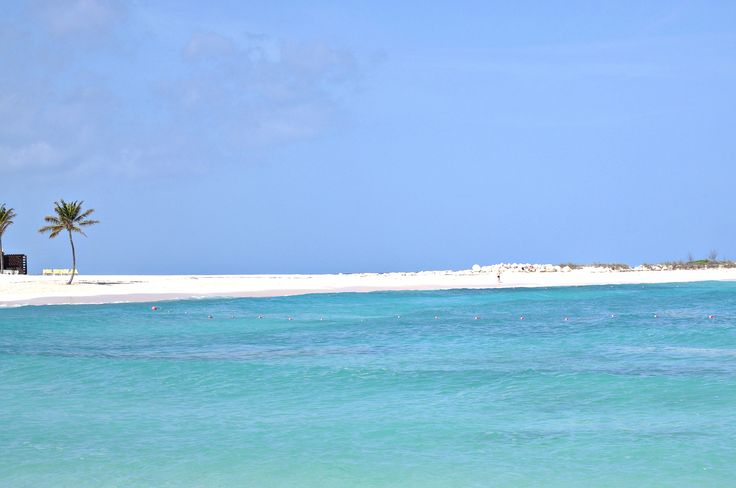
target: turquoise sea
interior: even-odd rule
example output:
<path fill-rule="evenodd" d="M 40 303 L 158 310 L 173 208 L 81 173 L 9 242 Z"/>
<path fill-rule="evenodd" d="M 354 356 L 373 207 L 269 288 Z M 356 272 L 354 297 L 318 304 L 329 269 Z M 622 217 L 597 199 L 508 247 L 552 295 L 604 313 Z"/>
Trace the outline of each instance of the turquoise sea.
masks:
<path fill-rule="evenodd" d="M 709 487 L 736 486 L 736 283 L 700 283 L 696 284 L 497 290 L 313 295 L 279 298 L 196 300 L 143 304 L 29 307 L 0 309 L 0 487 L 219 486 L 288 487 L 464 487 L 587 486 Z"/>

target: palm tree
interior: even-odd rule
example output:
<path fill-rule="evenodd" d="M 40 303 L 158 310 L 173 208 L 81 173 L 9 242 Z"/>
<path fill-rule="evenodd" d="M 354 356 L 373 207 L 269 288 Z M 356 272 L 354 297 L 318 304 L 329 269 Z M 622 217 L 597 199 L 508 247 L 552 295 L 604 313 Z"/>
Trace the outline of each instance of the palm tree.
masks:
<path fill-rule="evenodd" d="M 14 223 L 12 219 L 16 217 L 16 215 L 13 208 L 7 208 L 5 203 L 0 204 L 0 274 L 4 273 L 4 257 L 2 243 L 2 237 L 4 233 L 10 225 Z"/>
<path fill-rule="evenodd" d="M 64 229 L 68 232 L 72 253 L 72 273 L 70 279 L 67 284 L 71 284 L 76 272 L 76 254 L 72 234 L 76 232 L 86 236 L 81 228 L 99 223 L 97 220 L 87 219 L 94 211 L 94 209 L 82 210 L 83 201 L 66 202 L 62 199 L 56 202 L 54 210 L 57 215 L 47 216 L 43 219 L 49 224 L 39 229 L 40 233 L 50 232 L 49 238 L 56 238 Z"/>

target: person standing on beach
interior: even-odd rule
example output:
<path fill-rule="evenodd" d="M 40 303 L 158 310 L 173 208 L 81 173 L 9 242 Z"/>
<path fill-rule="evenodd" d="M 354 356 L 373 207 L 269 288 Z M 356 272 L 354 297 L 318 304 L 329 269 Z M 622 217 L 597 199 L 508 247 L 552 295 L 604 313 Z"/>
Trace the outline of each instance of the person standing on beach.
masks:
<path fill-rule="evenodd" d="M 497 279 L 499 285 L 501 282 L 501 269 L 499 268 L 497 272 Z"/>

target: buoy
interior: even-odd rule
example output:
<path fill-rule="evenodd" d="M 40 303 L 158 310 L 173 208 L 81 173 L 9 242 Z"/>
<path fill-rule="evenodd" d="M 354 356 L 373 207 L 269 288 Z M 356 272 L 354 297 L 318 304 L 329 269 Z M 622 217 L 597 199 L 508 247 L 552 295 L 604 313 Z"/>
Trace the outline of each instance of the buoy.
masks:
<path fill-rule="evenodd" d="M 566 317 L 565 316 L 564 321 L 569 321 L 569 319 L 570 318 Z"/>
<path fill-rule="evenodd" d="M 714 315 L 708 315 L 708 318 L 710 319 L 714 319 L 717 317 Z"/>
<path fill-rule="evenodd" d="M 212 315 L 208 315 L 208 319 L 213 319 L 213 316 Z"/>
<path fill-rule="evenodd" d="M 264 317 L 262 315 L 258 315 L 258 319 L 262 319 Z"/>
<path fill-rule="evenodd" d="M 288 317 L 288 321 L 291 321 L 292 319 L 292 317 Z"/>
<path fill-rule="evenodd" d="M 435 315 L 434 318 L 436 320 L 440 319 L 439 318 L 439 316 Z"/>
<path fill-rule="evenodd" d="M 525 318 L 522 314 L 522 316 L 520 316 L 520 320 L 525 320 Z"/>
<path fill-rule="evenodd" d="M 151 307 L 152 312 L 153 311 L 157 311 L 158 310 L 157 305 L 156 307 L 155 305 Z"/>

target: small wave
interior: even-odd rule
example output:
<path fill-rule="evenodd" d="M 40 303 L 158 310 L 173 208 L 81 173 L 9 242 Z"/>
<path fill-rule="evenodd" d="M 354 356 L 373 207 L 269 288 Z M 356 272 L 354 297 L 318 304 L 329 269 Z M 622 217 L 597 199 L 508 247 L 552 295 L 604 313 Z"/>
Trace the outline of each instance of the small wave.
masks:
<path fill-rule="evenodd" d="M 669 346 L 660 347 L 650 346 L 633 346 L 629 347 L 621 347 L 615 348 L 615 351 L 630 354 L 645 354 L 649 353 L 660 354 L 694 355 L 699 356 L 708 356 L 715 357 L 732 356 L 736 357 L 736 349 L 732 348 L 708 348 Z"/>
<path fill-rule="evenodd" d="M 684 347 L 666 347 L 662 350 L 669 353 L 692 355 L 719 356 L 736 356 L 736 349 L 730 348 L 706 348 Z"/>
<path fill-rule="evenodd" d="M 350 356 L 363 355 L 372 355 L 380 352 L 382 348 L 366 347 L 335 347 L 272 348 L 237 348 L 222 350 L 206 351 L 170 350 L 172 351 L 157 350 L 132 352 L 126 351 L 65 351 L 43 350 L 36 351 L 6 350 L 0 349 L 0 353 L 12 355 L 27 356 L 79 358 L 92 358 L 126 360 L 166 360 L 177 361 L 200 360 L 264 360 L 294 357 L 314 357 L 340 355 Z"/>

